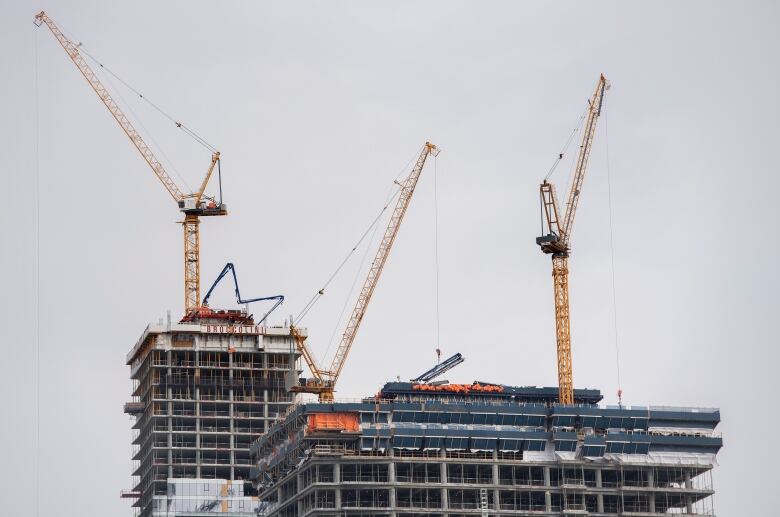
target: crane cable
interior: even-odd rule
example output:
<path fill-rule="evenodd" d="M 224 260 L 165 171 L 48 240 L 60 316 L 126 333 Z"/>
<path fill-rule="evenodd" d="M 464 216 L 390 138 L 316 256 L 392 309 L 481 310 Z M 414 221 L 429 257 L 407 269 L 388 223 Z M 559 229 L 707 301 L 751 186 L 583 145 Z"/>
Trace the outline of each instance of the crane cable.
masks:
<path fill-rule="evenodd" d="M 346 264 L 350 258 L 357 250 L 368 234 L 376 227 L 382 216 L 394 199 L 400 192 L 400 187 L 398 183 L 398 178 L 406 171 L 413 160 L 415 160 L 413 155 L 409 160 L 400 170 L 395 177 L 393 183 L 385 197 L 385 201 L 383 206 L 379 212 L 338 266 L 319 290 L 315 292 L 305 306 L 293 320 L 293 325 L 298 325 L 320 298 L 324 295 L 327 288 Z M 340 323 L 345 309 L 342 309 L 342 313 L 337 322 L 337 328 Z M 362 268 L 365 258 L 356 274 L 356 278 Z M 352 289 L 347 299 L 347 302 L 351 297 Z M 373 242 L 373 233 L 371 239 Z"/>
<path fill-rule="evenodd" d="M 612 193 L 610 164 L 609 145 L 609 133 L 608 116 L 605 111 L 605 135 L 607 174 L 608 197 L 610 240 L 611 275 L 612 283 L 613 320 L 614 330 L 614 337 L 617 377 L 618 389 L 618 402 L 622 407 L 622 395 L 621 368 L 618 329 L 617 314 L 616 289 L 614 247 L 614 236 L 612 208 Z"/>
<path fill-rule="evenodd" d="M 176 127 L 179 128 L 204 147 L 213 153 L 217 153 L 217 149 L 209 143 L 203 138 L 188 127 L 174 118 L 132 86 L 99 61 L 86 50 L 80 42 L 78 45 L 79 52 L 84 54 L 101 68 L 109 74 L 144 101 L 166 118 L 175 124 Z"/>
<path fill-rule="evenodd" d="M 348 295 L 345 297 L 344 302 L 329 339 L 328 344 L 321 355 L 320 359 L 322 364 L 333 344 L 344 317 L 347 308 L 352 297 L 364 267 L 366 261 L 369 256 L 368 249 L 372 246 L 380 227 L 378 223 L 380 217 L 377 217 L 369 240 L 359 266 L 356 270 L 353 279 Z M 390 199 L 382 211 L 386 210 L 395 195 Z M 396 193 L 400 193 L 400 188 Z"/>
<path fill-rule="evenodd" d="M 35 188 L 35 215 L 36 249 L 35 278 L 35 316 L 36 320 L 35 333 L 35 361 L 36 365 L 35 386 L 35 409 L 36 413 L 35 448 L 35 516 L 40 517 L 40 416 L 40 407 L 41 395 L 40 381 L 41 375 L 40 356 L 40 205 L 40 163 L 39 152 L 40 130 L 39 59 L 38 31 L 34 31 L 34 118 Z"/>
<path fill-rule="evenodd" d="M 440 351 L 440 309 L 439 254 L 439 233 L 438 194 L 438 181 L 437 158 L 434 154 L 434 244 L 435 276 L 435 320 L 436 324 L 435 341 L 436 349 Z"/>
<path fill-rule="evenodd" d="M 575 125 L 554 161 L 548 172 L 544 178 L 544 182 L 548 181 L 564 157 L 575 137 L 580 132 L 583 123 L 587 116 L 589 108 L 589 105 L 578 119 Z M 544 209 L 544 203 L 542 199 L 540 199 L 540 235 L 544 235 L 545 231 L 544 226 L 545 222 Z M 571 176 L 570 174 L 569 183 L 571 182 Z"/>
<path fill-rule="evenodd" d="M 569 136 L 545 177 L 543 177 L 546 182 L 551 176 L 564 156 L 569 147 L 580 129 L 588 113 L 590 106 L 588 106 L 578 120 L 573 130 Z"/>
<path fill-rule="evenodd" d="M 134 119 L 135 124 L 139 125 L 143 130 L 147 139 L 155 146 L 156 150 L 166 161 L 166 167 L 170 167 L 178 179 L 191 192 L 193 190 L 186 180 L 174 165 L 172 160 L 167 155 L 160 144 L 159 144 L 143 122 L 141 118 L 132 107 L 112 81 L 110 77 L 105 77 L 106 81 L 112 86 L 112 90 L 115 95 L 119 97 L 123 104 L 125 109 L 130 112 L 130 113 Z"/>
<path fill-rule="evenodd" d="M 179 128 L 204 147 L 213 153 L 217 153 L 217 149 L 210 144 L 203 138 L 188 127 L 174 118 L 132 86 L 117 75 L 110 69 L 98 60 L 87 51 L 80 41 L 76 46 L 79 52 L 86 56 L 101 68 L 103 69 L 135 94 L 141 99 L 146 102 L 166 118 L 175 124 L 176 127 Z M 71 42 L 75 40 L 69 36 L 70 32 L 65 29 L 63 25 L 59 25 L 60 30 Z"/>
<path fill-rule="evenodd" d="M 194 140 L 212 153 L 218 153 L 217 149 L 187 126 L 175 119 L 156 104 L 98 60 L 87 51 L 82 42 L 79 42 L 76 46 L 80 54 L 82 54 L 139 97 L 166 118 L 175 124 L 175 126 L 183 131 Z M 135 119 L 135 122 L 143 128 L 147 138 L 156 146 L 157 150 L 163 157 L 180 181 L 192 192 L 192 189 L 173 164 L 172 160 L 165 153 L 130 105 L 121 94 L 118 89 L 114 88 L 113 93 L 117 94 L 125 106 L 131 113 Z M 62 26 L 60 26 L 60 30 L 71 43 L 74 39 L 67 34 L 71 34 Z M 221 187 L 221 167 L 218 171 Z"/>
<path fill-rule="evenodd" d="M 350 258 L 357 250 L 360 245 L 371 231 L 376 228 L 381 217 L 400 190 L 396 189 L 395 191 L 357 241 L 338 266 L 323 285 L 321 289 L 314 293 L 312 297 L 294 320 L 292 324 L 296 325 L 304 318 L 319 299 L 324 295 L 327 288 L 346 264 Z"/>
<path fill-rule="evenodd" d="M 411 156 L 404 166 L 397 173 L 385 197 L 384 205 L 377 215 L 339 265 L 329 278 L 323 287 L 314 294 L 304 308 L 294 320 L 294 325 L 298 325 L 316 303 L 325 293 L 326 288 L 344 267 L 349 259 L 353 255 L 369 233 L 371 234 L 367 248 L 356 271 L 348 294 L 345 299 L 327 345 L 320 357 L 320 363 L 324 365 L 324 360 L 332 346 L 334 342 L 350 300 L 351 300 L 358 280 L 368 257 L 368 249 L 374 241 L 377 232 L 379 228 L 378 224 L 384 212 L 388 209 L 395 198 L 400 194 L 402 187 L 399 179 L 407 170 L 419 152 Z"/>

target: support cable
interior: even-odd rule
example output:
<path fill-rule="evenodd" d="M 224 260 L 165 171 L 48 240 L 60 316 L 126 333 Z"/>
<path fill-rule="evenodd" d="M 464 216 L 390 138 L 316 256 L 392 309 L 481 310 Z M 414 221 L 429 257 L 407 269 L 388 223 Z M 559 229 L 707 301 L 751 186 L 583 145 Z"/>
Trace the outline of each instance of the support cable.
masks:
<path fill-rule="evenodd" d="M 609 208 L 610 246 L 611 267 L 612 289 L 613 315 L 614 335 L 616 362 L 618 390 L 617 394 L 619 403 L 622 407 L 622 393 L 621 370 L 617 314 L 616 291 L 615 269 L 614 248 L 614 239 L 612 197 L 611 176 L 609 152 L 609 133 L 608 116 L 605 112 L 605 136 L 607 163 L 608 204 Z"/>
<path fill-rule="evenodd" d="M 400 188 L 396 188 L 395 191 L 360 237 L 335 270 L 330 276 L 319 291 L 316 292 L 294 320 L 294 325 L 297 325 L 306 315 L 311 309 L 320 297 L 324 295 L 326 289 L 346 264 L 350 258 L 356 251 L 366 237 L 372 230 L 376 228 L 381 217 L 387 209 L 394 198 L 400 192 Z"/>
<path fill-rule="evenodd" d="M 365 265 L 366 260 L 369 256 L 368 250 L 373 244 L 380 227 L 378 217 L 373 227 L 372 232 L 359 266 L 356 270 L 348 295 L 346 296 L 340 312 L 335 324 L 328 343 L 320 358 L 320 364 L 324 364 L 327 355 L 333 344 L 344 317 L 347 308 L 352 297 Z M 392 200 L 396 197 L 394 195 L 387 203 L 383 210 L 386 210 Z M 401 191 L 399 189 L 396 193 Z"/>
<path fill-rule="evenodd" d="M 436 327 L 435 340 L 436 348 L 440 350 L 440 316 L 439 261 L 439 244 L 438 225 L 439 221 L 438 212 L 438 175 L 437 168 L 438 158 L 434 156 L 434 238 L 435 278 L 435 307 Z"/>
<path fill-rule="evenodd" d="M 36 384 L 35 391 L 36 423 L 35 450 L 35 516 L 39 517 L 40 513 L 40 410 L 40 379 L 41 375 L 40 358 L 40 162 L 39 155 L 40 127 L 39 116 L 40 111 L 39 80 L 39 64 L 38 31 L 34 31 L 34 94 L 35 98 L 34 105 L 34 129 L 35 133 L 34 146 L 35 160 L 34 164 L 35 170 L 35 221 L 36 245 L 35 282 L 35 316 L 36 320 L 35 335 L 35 355 L 36 371 L 35 380 Z"/>
<path fill-rule="evenodd" d="M 204 147 L 213 153 L 217 153 L 217 149 L 210 144 L 203 138 L 188 127 L 174 118 L 132 86 L 116 74 L 110 69 L 94 57 L 79 43 L 79 52 L 85 55 L 102 69 L 103 69 L 109 74 L 144 101 L 166 118 L 175 124 L 176 127 L 179 128 Z"/>
<path fill-rule="evenodd" d="M 385 197 L 385 205 L 380 213 L 375 220 L 372 233 L 360 263 L 356 271 L 348 294 L 345 299 L 340 312 L 333 329 L 327 345 L 320 358 L 321 364 L 323 363 L 335 341 L 336 336 L 346 313 L 350 300 L 352 300 L 355 289 L 363 271 L 367 259 L 369 255 L 368 250 L 372 247 L 379 229 L 379 220 L 383 212 L 387 210 L 396 197 L 401 192 L 401 188 L 399 178 L 406 173 L 411 162 L 415 159 L 414 154 L 408 161 L 399 171 L 394 180 Z"/>
<path fill-rule="evenodd" d="M 192 138 L 213 153 L 218 152 L 215 148 L 191 129 L 175 119 L 166 112 L 121 78 L 94 57 L 86 50 L 80 41 L 77 46 L 79 53 L 84 55 L 116 79 L 146 102 L 166 118 L 172 122 Z M 59 27 L 60 32 L 71 41 L 76 41 L 69 35 L 70 33 L 61 25 Z"/>
<path fill-rule="evenodd" d="M 167 155 L 160 144 L 156 140 L 142 121 L 141 117 L 137 114 L 130 104 L 116 87 L 110 77 L 105 77 L 106 81 L 111 85 L 113 93 L 121 100 L 125 110 L 130 112 L 134 120 L 135 124 L 139 125 L 143 130 L 147 139 L 153 144 L 157 151 L 166 161 L 166 167 L 171 169 L 182 184 L 192 193 L 193 190 L 182 175 L 175 166 L 172 161 Z"/>
<path fill-rule="evenodd" d="M 313 294 L 311 298 L 293 321 L 293 325 L 298 325 L 320 298 L 325 294 L 325 290 L 340 272 L 368 234 L 375 228 L 383 214 L 401 190 L 398 179 L 408 168 L 417 155 L 413 155 L 395 176 L 393 183 L 385 197 L 385 202 L 383 207 L 372 222 L 364 232 L 359 239 L 325 283 L 322 288 Z M 362 268 L 362 267 L 358 269 L 358 274 Z M 340 322 L 340 316 L 337 326 Z M 373 235 L 371 239 L 373 243 Z M 351 294 L 347 299 L 351 298 Z"/>
<path fill-rule="evenodd" d="M 570 145 L 579 131 L 583 123 L 587 116 L 590 106 L 588 106 L 578 120 L 575 126 L 552 165 L 550 169 L 544 178 L 545 182 L 549 179 L 563 158 Z"/>

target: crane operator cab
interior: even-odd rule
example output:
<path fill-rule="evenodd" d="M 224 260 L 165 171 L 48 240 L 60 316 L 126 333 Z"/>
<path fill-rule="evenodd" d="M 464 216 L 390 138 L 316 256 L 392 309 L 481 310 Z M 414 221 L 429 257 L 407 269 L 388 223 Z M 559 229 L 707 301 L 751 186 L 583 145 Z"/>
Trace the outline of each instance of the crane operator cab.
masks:
<path fill-rule="evenodd" d="M 568 255 L 568 247 L 556 233 L 553 232 L 536 238 L 536 244 L 540 246 L 543 252 L 547 254 L 564 255 Z"/>
<path fill-rule="evenodd" d="M 223 203 L 219 203 L 212 198 L 203 197 L 198 203 L 195 195 L 179 200 L 178 203 L 179 209 L 186 214 L 190 214 L 202 216 L 219 216 L 227 214 L 227 206 Z"/>

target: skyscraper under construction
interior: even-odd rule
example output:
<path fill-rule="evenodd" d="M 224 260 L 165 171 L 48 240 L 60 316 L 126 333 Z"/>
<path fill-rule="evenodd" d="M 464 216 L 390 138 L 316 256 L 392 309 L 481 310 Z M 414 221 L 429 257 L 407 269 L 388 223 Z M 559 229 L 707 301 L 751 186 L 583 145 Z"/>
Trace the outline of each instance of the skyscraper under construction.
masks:
<path fill-rule="evenodd" d="M 288 328 L 257 325 L 245 311 L 214 311 L 205 307 L 178 323 L 164 322 L 149 325 L 127 355 L 133 382 L 132 400 L 125 405 L 125 412 L 135 417 L 133 436 L 134 488 L 123 495 L 136 499 L 134 506 L 141 517 L 184 515 L 219 512 L 242 515 L 256 515 L 257 499 L 249 479 L 250 459 L 249 450 L 251 443 L 268 430 L 276 419 L 284 415 L 293 399 L 285 388 L 286 378 L 298 357 Z"/>

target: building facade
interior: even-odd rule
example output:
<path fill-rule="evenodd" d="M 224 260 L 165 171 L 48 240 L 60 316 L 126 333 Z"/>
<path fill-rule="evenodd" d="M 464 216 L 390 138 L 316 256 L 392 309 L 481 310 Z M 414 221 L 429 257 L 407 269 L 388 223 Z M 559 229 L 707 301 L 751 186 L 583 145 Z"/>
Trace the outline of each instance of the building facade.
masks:
<path fill-rule="evenodd" d="M 135 417 L 133 428 L 134 488 L 124 495 L 135 499 L 137 514 L 143 517 L 185 515 L 185 510 L 212 514 L 229 508 L 229 512 L 256 514 L 257 502 L 253 486 L 247 482 L 251 464 L 249 450 L 251 443 L 268 430 L 274 421 L 285 414 L 293 400 L 284 387 L 298 356 L 288 328 L 255 325 L 251 316 L 241 311 L 221 311 L 201 310 L 197 315 L 177 323 L 166 322 L 148 326 L 127 356 L 133 383 L 132 400 L 125 404 L 125 412 Z"/>
<path fill-rule="evenodd" d="M 375 397 L 352 403 L 307 403 L 296 406 L 251 447 L 255 464 L 252 475 L 264 514 L 273 517 L 336 515 L 366 516 L 557 515 L 634 515 L 651 516 L 669 514 L 713 515 L 711 470 L 723 441 L 715 431 L 720 419 L 718 409 L 651 407 L 600 407 L 598 390 L 575 390 L 575 406 L 558 406 L 556 388 L 518 388 L 483 383 L 437 386 L 390 383 Z"/>

